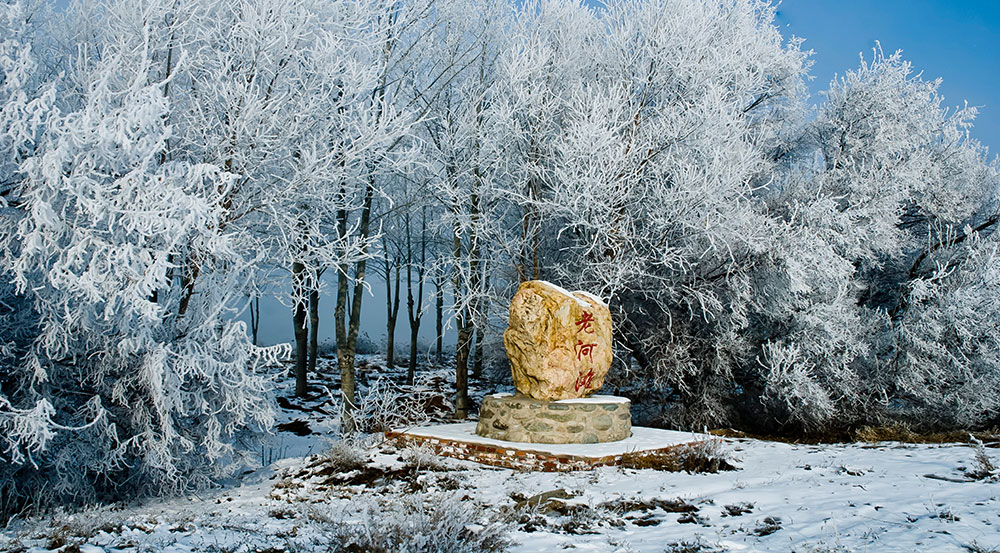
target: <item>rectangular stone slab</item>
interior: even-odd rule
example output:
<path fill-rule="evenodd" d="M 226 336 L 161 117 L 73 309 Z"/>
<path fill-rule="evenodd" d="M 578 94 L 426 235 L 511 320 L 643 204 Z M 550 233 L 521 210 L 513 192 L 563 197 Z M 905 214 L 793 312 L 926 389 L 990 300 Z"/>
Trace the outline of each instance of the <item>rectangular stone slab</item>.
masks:
<path fill-rule="evenodd" d="M 403 445 L 410 444 L 428 446 L 438 455 L 467 460 L 489 465 L 525 470 L 557 471 L 588 470 L 596 467 L 620 465 L 624 454 L 647 454 L 664 452 L 677 447 L 714 438 L 710 435 L 656 429 L 645 427 L 632 427 L 632 436 L 624 440 L 594 444 L 547 444 L 510 442 L 481 437 L 475 434 L 476 422 L 437 425 L 426 427 L 394 430 L 385 433 L 387 438 Z"/>

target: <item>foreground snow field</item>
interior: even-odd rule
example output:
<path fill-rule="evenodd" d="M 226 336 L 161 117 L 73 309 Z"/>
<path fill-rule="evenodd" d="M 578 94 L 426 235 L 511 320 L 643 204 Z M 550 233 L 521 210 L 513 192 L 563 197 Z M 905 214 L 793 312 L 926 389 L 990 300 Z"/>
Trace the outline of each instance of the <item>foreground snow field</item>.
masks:
<path fill-rule="evenodd" d="M 338 422 L 329 395 L 319 387 L 310 402 L 288 399 L 288 389 L 278 394 L 283 416 L 277 433 L 259 454 L 266 467 L 243 475 L 223 488 L 189 497 L 150 501 L 138 506 L 112 506 L 12 522 L 0 531 L 0 552 L 261 552 L 300 551 L 447 552 L 509 551 L 515 553 L 569 550 L 583 552 L 905 552 L 918 551 L 983 553 L 1000 550 L 1000 485 L 997 471 L 978 480 L 969 476 L 984 470 L 977 453 L 1000 465 L 1000 450 L 968 444 L 872 444 L 798 445 L 741 438 L 719 440 L 738 470 L 707 475 L 607 467 L 587 472 L 559 473 L 521 472 L 436 457 L 421 449 L 399 449 L 374 435 L 353 446 L 333 440 Z M 448 388 L 446 370 L 423 370 L 418 391 Z M 372 356 L 360 372 L 363 392 L 385 371 Z M 335 385 L 335 364 L 321 359 L 319 384 Z"/>
<path fill-rule="evenodd" d="M 136 508 L 96 510 L 10 526 L 0 536 L 0 549 L 12 551 L 165 551 L 327 551 L 344 536 L 395 523 L 434 540 L 434 513 L 473 513 L 477 519 L 459 523 L 476 531 L 500 532 L 509 525 L 510 552 L 573 550 L 583 552 L 646 551 L 993 551 L 1000 546 L 1000 486 L 990 481 L 966 481 L 959 467 L 972 467 L 975 450 L 962 444 L 939 445 L 794 445 L 740 439 L 727 441 L 741 469 L 717 474 L 691 474 L 609 468 L 577 473 L 526 473 L 483 467 L 469 462 L 435 459 L 421 451 L 395 451 L 386 444 L 371 450 L 369 464 L 387 475 L 358 477 L 367 471 L 354 469 L 337 483 L 328 478 L 328 463 L 303 471 L 324 457 L 284 459 L 267 470 L 247 476 L 239 485 L 209 495 L 154 502 Z M 555 490 L 552 499 L 530 502 L 522 498 Z"/>

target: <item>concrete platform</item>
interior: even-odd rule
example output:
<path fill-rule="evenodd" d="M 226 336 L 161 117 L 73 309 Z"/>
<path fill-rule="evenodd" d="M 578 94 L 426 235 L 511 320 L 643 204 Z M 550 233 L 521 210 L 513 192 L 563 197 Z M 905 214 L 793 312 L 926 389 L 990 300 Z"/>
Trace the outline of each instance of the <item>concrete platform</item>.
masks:
<path fill-rule="evenodd" d="M 621 441 L 590 444 L 550 444 L 511 442 L 482 437 L 476 434 L 476 421 L 390 431 L 385 433 L 387 438 L 401 445 L 419 445 L 428 446 L 438 455 L 467 460 L 489 465 L 525 470 L 557 471 L 588 470 L 596 467 L 621 465 L 624 456 L 633 455 L 662 454 L 686 445 L 713 438 L 707 435 L 656 429 L 645 427 L 632 427 L 632 436 Z"/>

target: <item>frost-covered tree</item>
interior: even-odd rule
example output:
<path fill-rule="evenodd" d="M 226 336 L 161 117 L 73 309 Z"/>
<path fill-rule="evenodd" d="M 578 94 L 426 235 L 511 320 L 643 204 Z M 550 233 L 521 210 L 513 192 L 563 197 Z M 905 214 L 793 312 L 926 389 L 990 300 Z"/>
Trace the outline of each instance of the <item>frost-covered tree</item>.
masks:
<path fill-rule="evenodd" d="M 976 111 L 970 107 L 949 111 L 943 107 L 937 82 L 916 77 L 898 52 L 887 57 L 877 48 L 873 59 L 831 83 L 826 102 L 808 132 L 819 153 L 812 168 L 803 160 L 799 173 L 787 175 L 775 213 L 781 215 L 788 227 L 780 246 L 780 279 L 771 278 L 761 319 L 771 330 L 760 358 L 765 380 L 764 396 L 777 418 L 811 428 L 901 419 L 926 425 L 982 422 L 996 410 L 984 383 L 996 377 L 994 325 L 978 319 L 993 312 L 973 313 L 964 298 L 985 298 L 995 293 L 989 249 L 997 219 L 997 172 L 979 145 L 967 135 Z M 970 274 L 983 274 L 983 280 L 969 279 Z"/>
<path fill-rule="evenodd" d="M 465 2 L 421 0 L 410 2 L 386 2 L 378 0 L 370 2 L 372 17 L 365 28 L 371 31 L 374 42 L 374 63 L 378 73 L 377 85 L 370 91 L 369 123 L 386 124 L 394 120 L 411 125 L 410 129 L 386 141 L 380 154 L 369 157 L 365 167 L 365 184 L 361 188 L 359 209 L 341 211 L 337 217 L 341 229 L 356 225 L 360 236 L 375 237 L 378 223 L 372 219 L 373 200 L 379 195 L 394 202 L 390 186 L 401 179 L 410 179 L 414 168 L 426 163 L 421 157 L 420 139 L 414 129 L 418 123 L 432 117 L 431 113 L 450 85 L 467 67 L 465 60 L 441 58 L 432 52 L 438 48 L 441 36 L 451 33 L 452 28 L 465 26 L 471 17 L 459 9 Z M 365 276 L 369 250 L 365 248 L 366 256 L 351 266 L 344 264 L 338 266 L 338 295 L 336 313 L 338 353 L 345 407 L 349 409 L 354 401 L 353 367 L 363 295 L 366 291 Z M 343 429 L 352 430 L 353 421 L 349 410 L 345 412 Z"/>
<path fill-rule="evenodd" d="M 531 23 L 519 29 L 502 53 L 488 111 L 499 124 L 489 131 L 497 150 L 487 182 L 506 209 L 490 207 L 489 225 L 501 228 L 488 247 L 500 253 L 490 259 L 526 278 L 541 276 L 600 293 L 615 309 L 619 353 L 638 362 L 634 377 L 650 381 L 679 406 L 670 413 L 670 425 L 735 423 L 768 430 L 788 425 L 805 430 L 896 420 L 953 423 L 938 414 L 960 392 L 982 422 L 995 411 L 979 383 L 992 379 L 990 323 L 975 332 L 963 323 L 961 294 L 988 297 L 989 278 L 979 285 L 959 275 L 990 272 L 988 245 L 996 223 L 996 167 L 967 135 L 974 109 L 943 110 L 936 83 L 914 77 L 901 57 L 881 55 L 832 85 L 825 105 L 814 115 L 805 110 L 806 57 L 796 40 L 785 41 L 773 26 L 773 6 L 762 2 L 709 3 L 665 2 L 611 2 L 603 12 L 593 13 L 567 2 L 543 2 L 525 11 Z M 583 55 L 554 63 L 566 49 Z"/>
<path fill-rule="evenodd" d="M 202 23 L 185 26 L 170 39 L 179 44 L 203 43 L 171 90 L 179 103 L 171 118 L 184 132 L 172 149 L 225 167 L 241 176 L 226 198 L 228 225 L 244 229 L 245 249 L 266 255 L 269 264 L 290 270 L 292 278 L 291 297 L 297 341 L 296 391 L 305 394 L 307 363 L 307 308 L 311 312 L 309 330 L 315 338 L 318 320 L 318 288 L 323 270 L 364 259 L 371 237 L 358 221 L 346 221 L 346 215 L 364 207 L 366 187 L 377 169 L 371 160 L 387 158 L 386 148 L 406 133 L 407 119 L 391 108 L 382 110 L 372 96 L 382 77 L 379 39 L 371 30 L 382 13 L 380 3 L 327 2 L 303 1 L 286 2 L 277 10 L 272 2 L 221 3 L 210 9 Z"/>
<path fill-rule="evenodd" d="M 37 314 L 37 338 L 4 378 L 0 422 L 4 427 L 4 497 L 25 497 L 46 478 L 58 497 L 90 498 L 111 492 L 174 491 L 203 483 L 233 464 L 245 433 L 271 426 L 270 384 L 260 370 L 287 348 L 255 348 L 232 310 L 270 267 L 300 264 L 311 270 L 362 258 L 366 238 L 357 236 L 354 225 L 338 226 L 337 214 L 356 206 L 358 186 L 368 183 L 370 163 L 404 132 L 394 115 L 372 120 L 372 92 L 379 74 L 366 22 L 379 14 L 368 4 L 291 1 L 276 9 L 272 2 L 156 1 L 76 5 L 72 46 L 62 92 L 68 107 L 48 120 L 37 147 L 19 166 L 21 207 L 4 236 L 4 269 L 14 275 L 20 293 Z"/>
<path fill-rule="evenodd" d="M 0 41 L 0 136 L 0 151 L 4 152 L 0 163 L 0 206 L 4 207 L 17 202 L 18 185 L 21 179 L 18 169 L 20 162 L 30 156 L 56 105 L 56 89 L 45 68 L 41 67 L 38 52 L 41 40 L 38 20 L 44 16 L 44 5 L 40 2 L 7 1 L 0 5 L 0 29 L 4 38 Z"/>
<path fill-rule="evenodd" d="M 737 373 L 752 355 L 747 308 L 755 301 L 750 281 L 755 267 L 768 255 L 780 231 L 768 216 L 758 192 L 768 182 L 783 134 L 800 113 L 806 59 L 795 41 L 785 42 L 772 24 L 773 8 L 763 2 L 664 1 L 660 2 L 611 2 L 600 18 L 603 27 L 589 33 L 588 64 L 571 83 L 564 83 L 561 123 L 555 134 L 542 134 L 549 150 L 546 190 L 533 201 L 558 240 L 550 248 L 549 274 L 569 286 L 588 289 L 610 300 L 616 315 L 616 334 L 623 354 L 630 353 L 640 366 L 639 378 L 649 379 L 681 400 L 684 407 L 673 424 L 715 422 L 729 419 Z M 571 29 L 587 29 L 578 22 Z"/>
<path fill-rule="evenodd" d="M 24 177 L 19 164 L 33 155 L 49 120 L 56 115 L 55 84 L 41 67 L 38 48 L 42 33 L 39 25 L 41 2 L 8 1 L 0 4 L 0 80 L 0 213 L 0 258 L 7 260 L 19 253 L 20 245 L 11 239 L 18 221 L 24 214 Z M 52 406 L 45 398 L 25 391 L 23 376 L 18 369 L 38 332 L 38 317 L 29 298 L 16 292 L 8 263 L 0 263 L 0 392 L 0 479 L 0 518 L 17 507 L 24 500 L 23 489 L 17 489 L 16 469 L 7 461 L 23 460 L 25 452 L 36 452 L 45 447 L 54 430 L 49 424 Z"/>
<path fill-rule="evenodd" d="M 497 60 L 509 37 L 517 33 L 511 14 L 503 5 L 460 0 L 446 4 L 440 15 L 448 24 L 438 28 L 430 51 L 434 64 L 455 68 L 450 78 L 439 85 L 433 103 L 418 97 L 427 107 L 427 116 L 420 126 L 428 191 L 440 204 L 431 229 L 441 237 L 442 250 L 433 269 L 438 298 L 442 298 L 443 282 L 449 281 L 452 300 L 450 319 L 457 329 L 455 414 L 463 419 L 473 407 L 468 396 L 468 381 L 474 331 L 482 326 L 481 314 L 488 302 L 498 300 L 490 293 L 488 272 L 506 267 L 507 259 L 495 266 L 488 262 L 506 246 L 504 220 L 494 210 L 502 190 L 497 179 L 497 154 L 505 137 L 491 131 L 490 111 L 495 99 L 496 71 Z M 422 82 L 434 83 L 434 73 L 424 71 L 419 76 Z"/>
<path fill-rule="evenodd" d="M 497 80 L 488 112 L 487 128 L 489 153 L 497 159 L 492 178 L 506 193 L 508 204 L 519 213 L 519 228 L 509 236 L 505 254 L 513 257 L 520 281 L 547 277 L 543 261 L 545 236 L 556 233 L 558 227 L 545 227 L 544 201 L 551 200 L 553 188 L 561 185 L 555 167 L 560 160 L 559 143 L 569 130 L 574 109 L 584 96 L 593 92 L 587 88 L 606 75 L 600 63 L 607 55 L 604 28 L 594 11 L 577 2 L 543 1 L 526 3 L 518 13 L 510 39 L 501 52 L 497 64 Z"/>
<path fill-rule="evenodd" d="M 38 315 L 39 334 L 13 375 L 18 399 L 6 406 L 16 413 L 34 412 L 8 435 L 4 454 L 13 470 L 3 476 L 14 494 L 28 494 L 38 478 L 52 478 L 52 495 L 92 497 L 113 489 L 178 490 L 210 475 L 234 456 L 233 439 L 247 428 L 268 428 L 272 414 L 266 407 L 267 380 L 255 370 L 281 350 L 251 347 L 242 324 L 231 320 L 226 308 L 253 269 L 237 250 L 234 238 L 222 228 L 223 210 L 218 197 L 232 186 L 236 176 L 216 166 L 161 158 L 171 131 L 165 122 L 169 107 L 149 62 L 135 64 L 130 40 L 105 45 L 81 108 L 51 121 L 39 153 L 22 163 L 24 212 L 13 235 L 18 244 L 4 263 Z M 196 259 L 201 274 L 197 296 L 188 293 L 189 286 L 171 286 L 170 271 L 183 259 Z"/>

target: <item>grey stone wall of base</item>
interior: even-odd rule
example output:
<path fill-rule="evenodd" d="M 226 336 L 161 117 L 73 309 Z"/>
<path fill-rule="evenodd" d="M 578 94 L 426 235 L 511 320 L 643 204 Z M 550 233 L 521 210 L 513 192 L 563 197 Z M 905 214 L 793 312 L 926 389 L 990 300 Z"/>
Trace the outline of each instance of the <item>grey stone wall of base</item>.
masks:
<path fill-rule="evenodd" d="M 514 442 L 558 444 L 573 443 L 599 443 L 623 440 L 631 435 L 630 403 L 627 399 L 607 396 L 607 402 L 596 398 L 581 400 L 543 401 L 523 396 L 506 396 L 492 395 L 486 397 L 482 403 L 476 434 L 488 438 Z"/>

